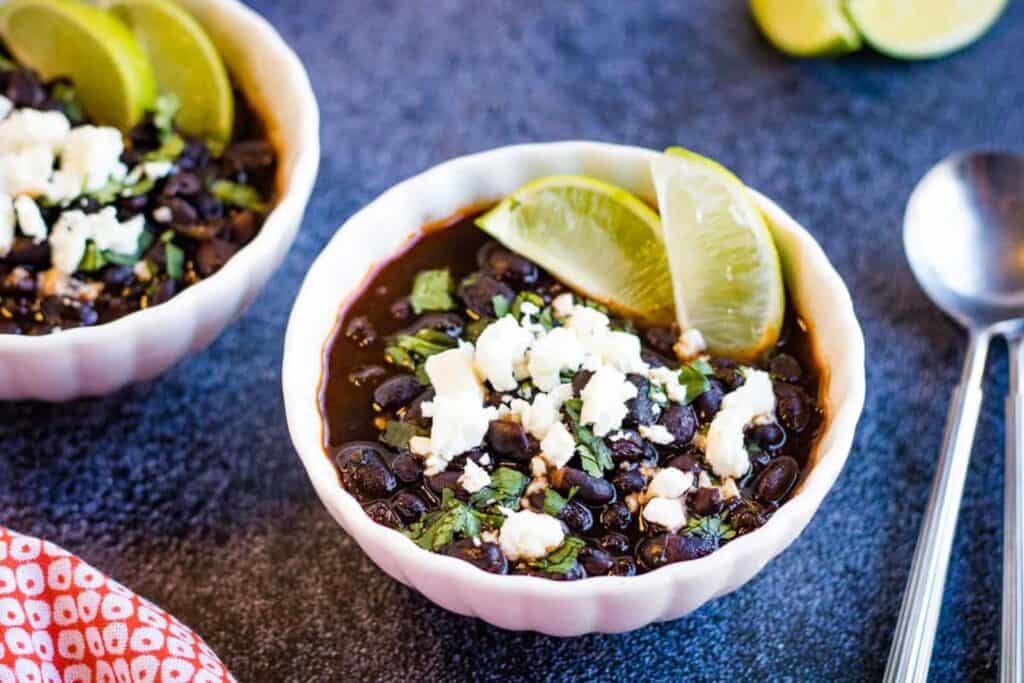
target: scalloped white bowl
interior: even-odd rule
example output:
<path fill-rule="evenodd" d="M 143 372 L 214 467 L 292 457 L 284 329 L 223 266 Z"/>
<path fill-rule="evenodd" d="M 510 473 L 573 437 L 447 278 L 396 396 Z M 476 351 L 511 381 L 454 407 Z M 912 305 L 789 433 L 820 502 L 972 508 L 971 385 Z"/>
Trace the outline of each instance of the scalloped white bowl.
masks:
<path fill-rule="evenodd" d="M 202 24 L 216 44 L 232 76 L 263 121 L 278 152 L 277 201 L 256 238 L 237 253 L 217 274 L 192 286 L 165 303 L 95 327 L 79 328 L 37 337 L 0 334 L 0 400 L 33 399 L 57 401 L 112 392 L 128 384 L 156 377 L 187 354 L 204 348 L 250 305 L 289 250 L 299 226 L 316 176 L 319 160 L 319 112 L 309 79 L 299 59 L 269 23 L 237 0 L 179 0 Z"/>
<path fill-rule="evenodd" d="M 394 255 L 423 225 L 451 215 L 464 206 L 503 197 L 531 179 L 552 174 L 586 174 L 617 184 L 654 201 L 648 162 L 658 154 L 646 149 L 587 142 L 563 142 L 506 147 L 449 161 L 393 187 L 346 222 L 314 263 L 296 300 L 287 331 L 283 369 L 283 388 L 290 433 L 315 489 L 331 514 L 383 571 L 450 611 L 480 618 L 499 627 L 565 636 L 596 632 L 622 632 L 689 613 L 711 599 L 738 589 L 799 535 L 835 481 L 847 457 L 862 408 L 865 390 L 863 337 L 849 295 L 841 279 L 811 235 L 771 201 L 757 193 L 756 198 L 771 222 L 793 302 L 812 328 L 817 352 L 826 372 L 822 387 L 829 414 L 816 451 L 816 463 L 799 490 L 763 527 L 733 541 L 711 555 L 632 577 L 597 577 L 574 582 L 558 582 L 535 577 L 491 575 L 460 560 L 426 552 L 397 532 L 370 521 L 355 499 L 343 489 L 324 448 L 319 396 L 325 343 L 334 331 L 341 306 L 355 293 L 372 267 Z"/>

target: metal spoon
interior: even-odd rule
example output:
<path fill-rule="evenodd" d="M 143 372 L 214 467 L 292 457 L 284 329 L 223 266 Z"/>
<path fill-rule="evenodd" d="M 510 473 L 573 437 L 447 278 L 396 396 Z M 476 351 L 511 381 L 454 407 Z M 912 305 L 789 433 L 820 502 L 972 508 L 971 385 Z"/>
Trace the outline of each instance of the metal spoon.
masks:
<path fill-rule="evenodd" d="M 994 150 L 956 154 L 935 166 L 918 184 L 908 202 L 904 222 L 904 245 L 911 267 L 922 288 L 936 304 L 968 330 L 970 336 L 962 379 L 954 392 L 934 482 L 921 529 L 884 680 L 926 682 L 941 604 L 948 562 L 982 396 L 981 381 L 991 336 L 1005 335 L 1010 351 L 1010 393 L 1006 405 L 1006 458 L 1001 675 L 1003 683 L 1024 682 L 1024 486 L 1024 287 L 1024 156 Z"/>

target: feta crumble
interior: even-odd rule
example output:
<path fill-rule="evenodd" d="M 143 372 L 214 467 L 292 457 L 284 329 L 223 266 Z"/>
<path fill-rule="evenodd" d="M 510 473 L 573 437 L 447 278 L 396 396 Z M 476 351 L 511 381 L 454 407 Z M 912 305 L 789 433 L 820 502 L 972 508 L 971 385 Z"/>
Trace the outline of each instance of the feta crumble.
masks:
<path fill-rule="evenodd" d="M 562 525 L 557 519 L 548 515 L 525 510 L 520 510 L 509 515 L 505 520 L 500 530 L 499 545 L 509 561 L 541 559 L 561 545 L 565 537 Z"/>
<path fill-rule="evenodd" d="M 581 392 L 583 403 L 581 413 L 581 422 L 586 425 L 591 425 L 595 434 L 602 437 L 612 431 L 620 428 L 623 420 L 628 412 L 625 402 L 637 396 L 637 388 L 627 380 L 622 372 L 613 367 L 606 365 L 598 369 Z"/>
<path fill-rule="evenodd" d="M 69 275 L 75 272 L 85 252 L 87 241 L 91 239 L 99 249 L 121 254 L 132 254 L 137 250 L 139 235 L 144 228 L 144 218 L 140 215 L 122 223 L 117 220 L 115 207 L 107 207 L 93 214 L 86 214 L 78 210 L 63 212 L 54 226 L 50 238 L 52 265 L 60 271 Z"/>
<path fill-rule="evenodd" d="M 173 214 L 170 208 L 165 206 L 160 206 L 153 210 L 152 215 L 155 222 L 162 223 L 170 223 L 173 218 Z"/>
<path fill-rule="evenodd" d="M 526 352 L 533 342 L 533 336 L 519 325 L 513 316 L 508 315 L 487 326 L 477 339 L 474 360 L 477 370 L 496 390 L 504 392 L 514 390 L 519 386 L 515 374 L 515 367 L 525 361 Z"/>
<path fill-rule="evenodd" d="M 14 206 L 10 195 L 0 194 L 0 257 L 6 256 L 10 251 L 13 244 L 16 218 Z"/>
<path fill-rule="evenodd" d="M 111 180 L 122 180 L 128 171 L 119 159 L 124 150 L 122 134 L 117 128 L 82 125 L 74 128 L 67 134 L 61 156 L 61 170 L 70 175 L 82 179 L 85 190 L 91 192 L 100 189 Z"/>
<path fill-rule="evenodd" d="M 749 456 L 745 447 L 744 431 L 747 425 L 759 416 L 774 413 L 775 399 L 771 378 L 767 372 L 744 368 L 745 384 L 723 398 L 720 410 L 713 419 L 707 434 L 705 448 L 705 459 L 718 477 L 741 478 L 750 468 Z"/>
<path fill-rule="evenodd" d="M 695 328 L 691 328 L 682 333 L 677 342 L 673 345 L 673 349 L 679 359 L 685 362 L 692 361 L 702 354 L 707 348 L 706 342 L 703 336 L 699 330 Z"/>
<path fill-rule="evenodd" d="M 481 490 L 490 484 L 491 478 L 487 471 L 481 467 L 474 461 L 467 459 L 463 473 L 459 478 L 458 482 L 466 492 L 473 494 Z"/>
<path fill-rule="evenodd" d="M 552 310 L 556 318 L 563 319 L 567 318 L 572 314 L 574 305 L 574 298 L 572 293 L 566 292 L 554 298 L 551 303 Z"/>
<path fill-rule="evenodd" d="M 18 224 L 22 234 L 33 239 L 34 243 L 38 244 L 44 242 L 47 238 L 48 230 L 39 208 L 35 201 L 27 195 L 21 195 L 14 202 L 14 209 L 17 215 Z"/>
<path fill-rule="evenodd" d="M 571 330 L 563 327 L 557 327 L 535 341 L 529 353 L 528 369 L 533 382 L 541 391 L 547 392 L 553 390 L 561 383 L 560 374 L 563 370 L 576 371 L 583 361 L 583 350 L 577 337 Z"/>
<path fill-rule="evenodd" d="M 660 445 L 667 445 L 674 442 L 675 438 L 669 430 L 665 426 L 658 424 L 652 425 L 640 425 L 638 429 L 641 436 L 652 443 Z"/>
<path fill-rule="evenodd" d="M 692 487 L 695 478 L 691 472 L 684 472 L 674 467 L 667 467 L 659 470 L 648 486 L 646 492 L 647 498 L 679 498 Z"/>
<path fill-rule="evenodd" d="M 643 508 L 642 516 L 646 521 L 664 528 L 670 532 L 674 532 L 681 528 L 685 525 L 687 517 L 682 501 L 676 498 L 653 498 Z"/>
<path fill-rule="evenodd" d="M 576 444 L 573 436 L 561 422 L 556 422 L 548 431 L 540 444 L 541 450 L 541 455 L 547 463 L 556 468 L 564 467 L 574 455 Z"/>

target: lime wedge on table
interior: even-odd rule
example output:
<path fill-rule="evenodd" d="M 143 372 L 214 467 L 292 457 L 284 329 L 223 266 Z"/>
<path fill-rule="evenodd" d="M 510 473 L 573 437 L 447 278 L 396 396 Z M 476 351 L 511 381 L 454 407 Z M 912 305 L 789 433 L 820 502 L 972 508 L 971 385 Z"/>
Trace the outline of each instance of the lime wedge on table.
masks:
<path fill-rule="evenodd" d="M 228 74 L 218 51 L 202 27 L 186 10 L 171 0 L 100 0 L 100 4 L 129 26 L 148 55 L 154 70 L 159 92 L 177 94 L 182 104 L 176 119 L 177 124 L 185 133 L 206 138 L 218 144 L 229 142 L 232 133 L 234 116 L 234 100 Z"/>
<path fill-rule="evenodd" d="M 574 288 L 617 311 L 657 325 L 669 325 L 676 319 L 672 304 L 672 288 L 658 214 L 625 189 L 585 176 L 550 176 L 530 182 L 509 196 L 492 210 L 477 220 L 478 226 L 509 248 L 531 259 Z"/>
<path fill-rule="evenodd" d="M 700 329 L 712 353 L 745 359 L 754 359 L 776 343 L 782 325 L 785 308 L 784 285 L 779 257 L 767 224 L 746 187 L 731 173 L 715 162 L 690 152 L 676 148 L 652 163 L 652 173 L 657 191 L 666 247 L 672 272 L 677 313 L 683 327 Z"/>
<path fill-rule="evenodd" d="M 126 130 L 135 124 L 155 102 L 156 90 L 153 72 L 145 53 L 133 35 L 123 24 L 106 12 L 84 3 L 73 0 L 10 0 L 0 11 L 0 31 L 8 48 L 19 61 L 38 71 L 46 79 L 62 76 L 69 77 L 86 112 L 99 124 L 110 125 Z"/>
<path fill-rule="evenodd" d="M 1007 4 L 1007 0 L 903 0 L 896 2 L 889 0 L 848 0 L 847 7 L 849 15 L 866 40 L 879 51 L 894 57 L 915 59 L 938 57 L 962 48 L 977 39 L 995 22 Z"/>
<path fill-rule="evenodd" d="M 770 42 L 785 53 L 799 57 L 837 56 L 860 49 L 862 42 L 861 37 L 844 10 L 845 0 L 751 0 L 750 5 L 751 14 L 760 29 Z"/>

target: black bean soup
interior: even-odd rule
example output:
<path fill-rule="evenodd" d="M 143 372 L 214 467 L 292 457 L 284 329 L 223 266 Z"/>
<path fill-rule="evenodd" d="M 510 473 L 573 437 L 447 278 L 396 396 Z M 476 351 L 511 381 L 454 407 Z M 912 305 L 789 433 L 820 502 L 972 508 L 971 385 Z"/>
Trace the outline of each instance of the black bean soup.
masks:
<path fill-rule="evenodd" d="M 609 315 L 611 328 L 640 336 L 643 361 L 650 367 L 679 369 L 688 393 L 684 401 L 671 402 L 648 375 L 630 373 L 626 379 L 638 389 L 619 428 L 601 438 L 580 417 L 580 398 L 593 374 L 587 369 L 561 372 L 565 390 L 559 415 L 576 449 L 562 467 L 537 464 L 542 442 L 526 429 L 527 418 L 510 414 L 509 406 L 525 406 L 538 392 L 528 378 L 510 391 L 498 391 L 484 381 L 484 404 L 502 410 L 490 420 L 481 443 L 452 458 L 445 468 L 428 475 L 415 443 L 428 444 L 432 418 L 424 413 L 436 396 L 423 365 L 430 356 L 455 348 L 459 340 L 474 342 L 497 317 L 533 315 L 544 329 L 564 325 L 552 305 L 568 289 L 532 262 L 503 248 L 474 225 L 478 207 L 426 229 L 397 257 L 374 270 L 362 290 L 341 312 L 337 332 L 327 346 L 321 395 L 326 447 L 344 485 L 376 522 L 401 531 L 422 547 L 462 559 L 486 571 L 565 579 L 642 573 L 670 563 L 698 558 L 763 525 L 792 494 L 812 463 L 813 448 L 824 418 L 818 398 L 820 376 L 807 327 L 790 310 L 778 346 L 754 366 L 768 373 L 776 404 L 774 416 L 746 426 L 744 439 L 750 465 L 744 476 L 726 481 L 709 467 L 701 447 L 724 398 L 745 383 L 744 367 L 730 359 L 701 357 L 683 364 L 673 351 L 678 329 L 639 328 L 578 295 L 574 301 Z M 648 486 L 667 469 L 666 482 L 683 473 L 685 490 L 675 503 L 685 508 L 685 523 L 664 522 L 644 510 L 652 498 Z M 447 282 L 424 299 L 425 281 L 447 270 Z M 511 529 L 505 521 L 524 511 L 538 513 L 524 516 L 522 528 Z"/>
<path fill-rule="evenodd" d="M 127 169 L 164 166 L 168 171 L 155 178 L 138 174 L 60 202 L 36 195 L 38 213 L 52 235 L 63 213 L 78 211 L 91 216 L 112 206 L 120 223 L 141 215 L 146 220 L 135 253 L 113 253 L 89 244 L 77 267 L 58 272 L 49 242 L 17 233 L 0 261 L 0 333 L 34 335 L 103 323 L 164 302 L 193 284 L 216 273 L 241 248 L 257 235 L 269 210 L 274 191 L 277 156 L 260 121 L 240 92 L 235 93 L 235 128 L 232 141 L 218 151 L 201 139 L 182 134 L 173 124 L 177 101 L 163 97 L 151 113 L 126 135 L 120 160 Z M 15 109 L 63 112 L 73 128 L 89 122 L 75 99 L 73 85 L 64 78 L 44 83 L 36 73 L 0 56 L 0 92 Z"/>

